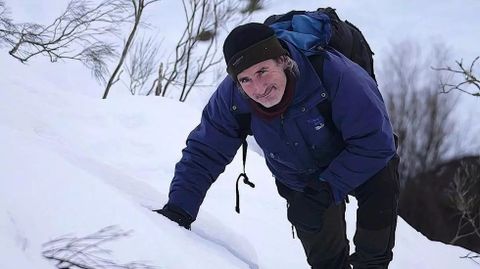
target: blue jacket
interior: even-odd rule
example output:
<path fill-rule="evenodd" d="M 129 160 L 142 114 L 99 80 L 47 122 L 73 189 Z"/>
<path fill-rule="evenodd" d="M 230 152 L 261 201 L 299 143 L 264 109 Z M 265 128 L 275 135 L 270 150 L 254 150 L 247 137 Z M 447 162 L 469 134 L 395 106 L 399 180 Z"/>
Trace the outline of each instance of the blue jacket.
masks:
<path fill-rule="evenodd" d="M 242 142 L 239 125 L 234 117 L 234 113 L 252 113 L 251 122 L 251 129 L 255 139 L 264 152 L 267 165 L 277 180 L 293 190 L 302 191 L 309 179 L 320 178 L 327 181 L 331 186 L 336 204 L 341 202 L 349 192 L 366 181 L 383 168 L 395 153 L 394 139 L 392 129 L 384 103 L 376 84 L 364 70 L 336 51 L 330 50 L 325 53 L 323 84 L 318 77 L 309 60 L 291 44 L 286 43 L 291 57 L 298 63 L 299 71 L 293 101 L 282 116 L 268 121 L 256 115 L 245 96 L 241 93 L 232 79 L 228 75 L 223 81 L 212 96 L 202 113 L 201 123 L 190 133 L 181 160 L 177 163 L 169 194 L 169 203 L 179 206 L 195 218 L 208 189 L 234 157 Z M 325 121 L 317 107 L 320 102 L 331 102 L 332 112 L 332 119 L 338 131 L 325 128 Z"/>

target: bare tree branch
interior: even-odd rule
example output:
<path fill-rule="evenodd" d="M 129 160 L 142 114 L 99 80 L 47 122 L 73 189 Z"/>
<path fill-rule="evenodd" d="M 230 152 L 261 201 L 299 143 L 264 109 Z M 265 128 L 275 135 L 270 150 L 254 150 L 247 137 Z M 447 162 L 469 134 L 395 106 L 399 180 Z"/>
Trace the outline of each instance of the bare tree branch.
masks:
<path fill-rule="evenodd" d="M 469 259 L 478 265 L 480 265 L 479 259 L 480 261 L 480 255 L 475 253 L 476 252 L 470 252 L 466 255 L 459 258 Z"/>
<path fill-rule="evenodd" d="M 459 61 L 456 61 L 457 68 L 456 69 L 449 66 L 442 68 L 432 68 L 435 70 L 440 71 L 444 71 L 456 75 L 460 75 L 464 77 L 459 83 L 453 84 L 446 82 L 442 82 L 442 90 L 445 94 L 455 90 L 468 94 L 473 96 L 480 97 L 480 81 L 477 74 L 475 72 L 475 66 L 477 62 L 480 58 L 478 55 L 472 62 L 467 69 L 463 64 L 463 59 Z M 469 87 L 474 87 L 474 91 L 468 90 Z"/>
<path fill-rule="evenodd" d="M 84 237 L 64 236 L 50 241 L 44 244 L 42 253 L 43 257 L 55 263 L 56 268 L 63 269 L 155 269 L 156 267 L 147 264 L 143 262 L 132 262 L 125 264 L 121 264 L 116 262 L 110 258 L 112 252 L 102 247 L 105 243 L 111 242 L 130 235 L 132 231 L 124 231 L 114 226 L 108 226 L 94 233 Z"/>
<path fill-rule="evenodd" d="M 158 69 L 158 77 L 154 80 L 150 89 L 147 93 L 147 97 L 149 95 L 155 90 L 155 95 L 158 96 L 161 94 L 163 77 L 164 74 L 163 69 L 163 63 L 160 63 L 160 65 Z"/>

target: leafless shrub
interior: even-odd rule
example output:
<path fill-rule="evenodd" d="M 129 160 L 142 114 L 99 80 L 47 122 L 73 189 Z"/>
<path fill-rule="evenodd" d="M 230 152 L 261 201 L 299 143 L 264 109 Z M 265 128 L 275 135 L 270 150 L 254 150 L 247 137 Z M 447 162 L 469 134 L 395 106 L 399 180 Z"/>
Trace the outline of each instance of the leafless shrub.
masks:
<path fill-rule="evenodd" d="M 480 159 L 475 163 L 461 163 L 461 167 L 457 171 L 450 186 L 449 193 L 449 197 L 453 207 L 457 210 L 457 214 L 461 216 L 458 225 L 457 231 L 454 237 L 451 241 L 452 244 L 465 237 L 475 236 L 480 242 L 480 195 L 478 192 L 480 185 Z"/>
<path fill-rule="evenodd" d="M 115 55 L 114 44 L 104 41 L 106 35 L 118 36 L 119 25 L 129 19 L 127 0 L 105 0 L 95 6 L 89 1 L 83 0 L 78 1 L 70 1 L 64 12 L 49 25 L 43 25 L 35 23 L 24 23 L 14 24 L 8 19 L 2 19 L 0 26 L 0 34 L 4 43 L 10 48 L 9 54 L 16 59 L 24 63 L 33 57 L 40 55 L 47 56 L 52 63 L 61 60 L 78 60 L 88 67 L 99 81 L 104 81 L 107 73 L 106 60 Z M 5 14 L 5 7 L 3 2 L 0 6 L 0 13 Z"/>
<path fill-rule="evenodd" d="M 245 19 L 250 13 L 260 9 L 260 1 L 256 1 L 256 9 L 251 9 L 254 7 L 242 7 L 241 1 L 227 0 L 182 0 L 186 24 L 181 36 L 176 44 L 174 56 L 173 60 L 161 63 L 159 69 L 159 76 L 155 81 L 148 94 L 154 93 L 157 95 L 165 96 L 172 86 L 180 89 L 180 93 L 179 100 L 184 102 L 193 88 L 201 84 L 203 75 L 222 60 L 218 47 L 217 36 L 227 23 L 236 20 L 239 22 Z M 249 8 L 249 12 L 243 12 Z M 239 15 L 243 13 L 248 14 Z"/>
<path fill-rule="evenodd" d="M 152 38 L 145 40 L 144 39 L 134 42 L 133 52 L 132 50 L 129 54 L 129 60 L 126 65 L 126 69 L 129 76 L 129 83 L 128 87 L 132 95 L 139 94 L 143 93 L 144 87 L 150 77 L 156 72 L 157 62 L 157 57 L 159 48 Z"/>
<path fill-rule="evenodd" d="M 122 71 L 122 67 L 138 29 L 140 25 L 141 19 L 145 8 L 150 5 L 161 0 L 130 0 L 131 7 L 133 5 L 134 15 L 134 22 L 132 28 L 128 37 L 124 44 L 122 52 L 118 62 L 108 81 L 104 92 L 103 99 L 106 99 L 112 86 L 120 79 L 120 75 Z M 122 1 L 128 1 L 124 0 Z"/>
<path fill-rule="evenodd" d="M 43 244 L 44 249 L 42 253 L 43 257 L 55 263 L 56 268 L 63 269 L 154 269 L 156 267 L 140 262 L 132 262 L 125 264 L 118 263 L 111 259 L 111 251 L 102 247 L 106 243 L 114 241 L 131 234 L 131 231 L 124 231 L 114 226 L 108 226 L 92 234 L 83 237 L 67 236 L 63 236 Z"/>

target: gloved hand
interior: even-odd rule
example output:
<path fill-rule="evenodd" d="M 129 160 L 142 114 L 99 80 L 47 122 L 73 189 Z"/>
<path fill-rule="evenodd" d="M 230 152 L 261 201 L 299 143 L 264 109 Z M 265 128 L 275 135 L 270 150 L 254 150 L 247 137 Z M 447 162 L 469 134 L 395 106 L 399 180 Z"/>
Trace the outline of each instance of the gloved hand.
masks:
<path fill-rule="evenodd" d="M 333 201 L 333 195 L 330 186 L 327 182 L 315 179 L 309 182 L 309 184 L 305 187 L 303 192 L 296 192 L 287 210 L 287 215 L 290 222 L 298 229 L 307 232 L 317 232 L 321 230 L 323 226 L 325 211 L 329 208 Z"/>
<path fill-rule="evenodd" d="M 166 204 L 162 209 L 152 210 L 155 212 L 160 214 L 177 223 L 178 225 L 190 230 L 191 226 L 191 224 L 194 220 L 188 213 L 181 208 L 172 204 Z"/>

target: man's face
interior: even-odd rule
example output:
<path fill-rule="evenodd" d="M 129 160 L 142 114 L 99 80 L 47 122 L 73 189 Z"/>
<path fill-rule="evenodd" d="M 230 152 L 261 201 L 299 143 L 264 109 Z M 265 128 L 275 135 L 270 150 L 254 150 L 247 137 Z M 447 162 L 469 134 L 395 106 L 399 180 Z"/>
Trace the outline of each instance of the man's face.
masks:
<path fill-rule="evenodd" d="M 279 103 L 284 95 L 287 81 L 282 62 L 278 62 L 272 59 L 270 59 L 256 64 L 244 70 L 236 76 L 243 90 L 250 98 L 267 108 L 269 108 Z"/>

